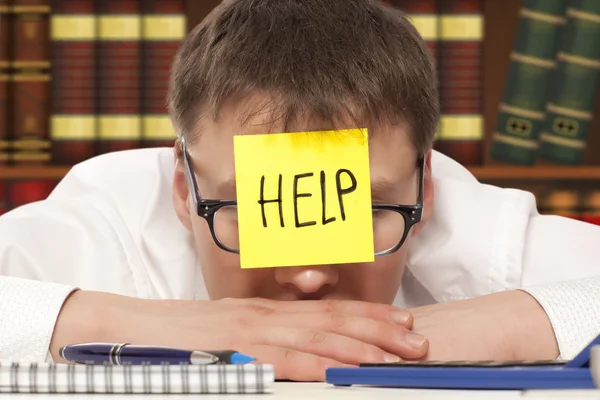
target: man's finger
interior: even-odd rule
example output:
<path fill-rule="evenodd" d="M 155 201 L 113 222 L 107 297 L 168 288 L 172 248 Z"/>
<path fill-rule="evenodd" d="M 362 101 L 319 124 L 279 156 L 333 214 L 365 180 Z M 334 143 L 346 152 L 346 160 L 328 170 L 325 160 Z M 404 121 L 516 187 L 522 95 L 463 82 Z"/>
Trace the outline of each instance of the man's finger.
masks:
<path fill-rule="evenodd" d="M 379 363 L 395 361 L 400 361 L 398 356 L 387 352 L 374 345 L 345 336 L 325 331 L 291 327 L 270 326 L 266 328 L 256 328 L 249 331 L 249 335 L 257 342 L 279 347 L 286 348 L 316 355 L 321 357 L 328 358 L 347 364 L 357 365 L 361 363 Z"/>
<path fill-rule="evenodd" d="M 326 368 L 331 367 L 350 366 L 339 361 L 292 349 L 266 345 L 255 345 L 246 350 L 257 356 L 257 362 L 274 365 L 276 379 L 284 379 L 298 381 L 324 381 Z"/>
<path fill-rule="evenodd" d="M 328 313 L 320 312 L 289 313 L 277 312 L 269 315 L 269 325 L 288 327 L 292 326 L 304 329 L 328 332 L 355 339 L 364 343 L 371 344 L 386 352 L 394 354 L 404 359 L 415 359 L 423 357 L 427 354 L 429 344 L 425 337 L 412 332 L 405 327 L 396 325 L 389 322 L 347 314 L 335 312 Z"/>

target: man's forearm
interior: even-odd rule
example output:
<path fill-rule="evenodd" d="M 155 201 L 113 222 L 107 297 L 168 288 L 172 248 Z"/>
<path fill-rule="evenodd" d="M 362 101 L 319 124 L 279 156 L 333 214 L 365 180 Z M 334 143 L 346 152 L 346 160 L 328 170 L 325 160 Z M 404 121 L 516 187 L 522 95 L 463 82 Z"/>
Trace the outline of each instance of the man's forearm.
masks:
<path fill-rule="evenodd" d="M 502 296 L 505 300 L 505 316 L 506 322 L 505 329 L 514 349 L 516 359 L 531 360 L 540 359 L 544 360 L 555 359 L 559 356 L 559 351 L 553 328 L 544 310 L 539 304 L 535 298 L 523 291 L 518 290 L 499 293 L 498 296 Z"/>

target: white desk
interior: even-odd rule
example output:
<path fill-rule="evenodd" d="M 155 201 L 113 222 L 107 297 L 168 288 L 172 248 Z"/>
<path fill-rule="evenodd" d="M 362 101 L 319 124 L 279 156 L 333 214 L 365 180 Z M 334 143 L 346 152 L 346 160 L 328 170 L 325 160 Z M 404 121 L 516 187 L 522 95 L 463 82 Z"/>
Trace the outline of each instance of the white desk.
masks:
<path fill-rule="evenodd" d="M 513 391 L 467 391 L 402 389 L 370 388 L 357 386 L 349 387 L 336 387 L 323 383 L 282 383 L 275 384 L 273 393 L 264 395 L 159 395 L 119 395 L 65 394 L 19 394 L 12 397 L 9 393 L 7 398 L 14 398 L 18 400 L 38 400 L 42 399 L 61 400 L 77 400 L 82 399 L 105 400 L 161 399 L 172 400 L 188 400 L 193 397 L 205 400 L 221 400 L 225 399 L 250 400 L 278 400 L 282 399 L 335 400 L 373 399 L 380 400 L 436 400 L 441 399 L 460 400 L 483 399 L 487 400 L 504 399 L 547 399 L 554 400 L 562 399 L 577 400 L 581 399 L 592 400 L 600 400 L 600 390 L 560 391 L 531 391 L 527 392 Z M 1 400 L 4 395 L 0 395 Z"/>

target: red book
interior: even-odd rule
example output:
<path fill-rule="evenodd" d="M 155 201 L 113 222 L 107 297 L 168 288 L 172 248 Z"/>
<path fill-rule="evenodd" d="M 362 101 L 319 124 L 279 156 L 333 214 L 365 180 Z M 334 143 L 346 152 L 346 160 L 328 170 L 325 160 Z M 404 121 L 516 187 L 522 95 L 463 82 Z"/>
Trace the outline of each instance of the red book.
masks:
<path fill-rule="evenodd" d="M 184 0 L 144 0 L 142 4 L 143 21 L 142 74 L 142 113 L 143 117 L 142 140 L 143 147 L 173 146 L 176 135 L 172 126 L 167 112 L 166 97 L 169 82 L 170 68 L 180 42 L 187 32 Z"/>
<path fill-rule="evenodd" d="M 97 23 L 94 0 L 52 0 L 51 33 L 52 69 L 51 134 L 53 163 L 61 165 L 72 165 L 94 156 L 97 133 L 96 102 L 96 50 Z"/>
<path fill-rule="evenodd" d="M 483 108 L 483 0 L 445 0 L 439 2 L 440 23 L 439 28 L 438 66 L 440 86 L 440 96 L 442 117 L 435 148 L 464 165 L 480 165 L 483 159 L 483 139 L 484 135 Z"/>
<path fill-rule="evenodd" d="M 142 128 L 141 123 L 141 81 L 140 77 L 141 65 L 141 37 L 142 33 L 141 18 L 141 5 L 139 0 L 100 0 L 98 4 L 98 88 L 98 153 L 103 153 L 136 148 L 140 146 Z"/>
<path fill-rule="evenodd" d="M 48 196 L 54 189 L 57 183 L 55 180 L 25 180 L 23 181 L 17 181 L 9 183 L 8 194 L 8 204 L 10 210 L 26 204 L 46 199 Z"/>

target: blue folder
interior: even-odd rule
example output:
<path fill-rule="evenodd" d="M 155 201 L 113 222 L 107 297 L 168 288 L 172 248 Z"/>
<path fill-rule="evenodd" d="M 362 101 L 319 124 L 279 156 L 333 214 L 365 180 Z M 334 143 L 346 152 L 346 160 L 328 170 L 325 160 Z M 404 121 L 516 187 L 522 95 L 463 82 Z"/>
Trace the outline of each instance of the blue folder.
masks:
<path fill-rule="evenodd" d="M 326 381 L 337 386 L 347 386 L 357 384 L 391 387 L 453 389 L 491 389 L 514 390 L 541 389 L 586 389 L 595 387 L 590 370 L 590 351 L 592 346 L 600 344 L 600 335 L 571 361 L 527 361 L 505 362 L 489 361 L 485 362 L 412 362 L 408 361 L 388 364 L 362 364 L 358 367 L 340 367 L 328 368 L 326 372 Z"/>

